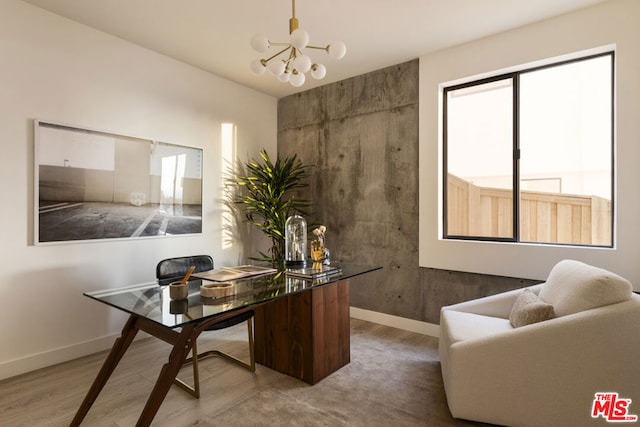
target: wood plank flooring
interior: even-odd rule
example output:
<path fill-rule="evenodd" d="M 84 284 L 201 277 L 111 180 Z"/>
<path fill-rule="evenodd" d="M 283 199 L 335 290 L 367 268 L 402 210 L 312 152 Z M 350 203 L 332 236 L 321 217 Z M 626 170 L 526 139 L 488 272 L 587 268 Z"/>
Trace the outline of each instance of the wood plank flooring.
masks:
<path fill-rule="evenodd" d="M 208 359 L 200 363 L 201 399 L 195 399 L 177 387 L 172 387 L 154 420 L 153 426 L 260 426 L 283 425 L 308 426 L 324 425 L 329 426 L 431 426 L 480 425 L 453 419 L 448 410 L 443 389 L 437 350 L 437 339 L 368 322 L 351 319 L 351 363 L 313 386 L 258 365 L 254 374 L 220 358 Z M 0 382 L 0 426 L 68 426 L 106 356 L 106 351 L 93 355 L 5 380 Z M 146 338 L 134 342 L 89 412 L 83 425 L 100 427 L 133 426 L 171 349 L 166 343 L 153 338 Z M 200 351 L 215 348 L 243 357 L 247 357 L 246 326 L 239 325 L 227 330 L 202 334 L 198 344 Z M 191 369 L 184 367 L 179 376 L 191 383 Z"/>

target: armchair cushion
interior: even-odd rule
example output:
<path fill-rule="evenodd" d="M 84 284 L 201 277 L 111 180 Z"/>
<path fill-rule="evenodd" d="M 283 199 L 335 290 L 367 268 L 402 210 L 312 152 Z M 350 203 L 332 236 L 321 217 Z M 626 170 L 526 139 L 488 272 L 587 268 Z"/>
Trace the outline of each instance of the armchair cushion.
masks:
<path fill-rule="evenodd" d="M 530 289 L 524 289 L 520 295 L 518 296 L 510 313 L 509 320 L 511 325 L 515 328 L 551 319 L 555 317 L 554 309 L 553 306 L 544 302 Z"/>
<path fill-rule="evenodd" d="M 479 339 L 491 335 L 507 332 L 512 329 L 507 319 L 497 317 L 480 315 L 461 311 L 448 310 L 442 313 L 442 315 L 450 326 L 449 339 L 452 344 L 458 342 L 473 339 Z"/>
<path fill-rule="evenodd" d="M 553 306 L 556 316 L 563 316 L 607 305 L 629 300 L 632 294 L 632 286 L 629 281 L 611 272 L 573 260 L 563 260 L 556 264 L 551 271 L 539 294 L 541 300 Z"/>

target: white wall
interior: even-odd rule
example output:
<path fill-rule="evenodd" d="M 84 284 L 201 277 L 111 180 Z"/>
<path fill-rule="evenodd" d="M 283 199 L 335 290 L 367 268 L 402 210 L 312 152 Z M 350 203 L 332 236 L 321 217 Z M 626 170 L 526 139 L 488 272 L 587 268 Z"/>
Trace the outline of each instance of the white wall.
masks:
<path fill-rule="evenodd" d="M 553 265 L 560 259 L 572 258 L 613 270 L 632 281 L 636 290 L 640 290 L 640 269 L 637 264 L 640 253 L 640 194 L 638 187 L 640 180 L 640 121 L 637 116 L 640 109 L 640 50 L 637 43 L 640 38 L 640 2 L 633 0 L 617 0 L 603 3 L 596 6 L 421 57 L 420 64 L 420 266 L 537 279 L 544 279 Z M 439 127 L 440 84 L 485 74 L 576 52 L 616 44 L 616 162 L 617 172 L 615 249 L 574 248 L 555 246 L 523 245 L 441 240 L 438 200 L 441 196 L 441 169 Z"/>
<path fill-rule="evenodd" d="M 231 265 L 242 260 L 242 245 L 223 250 L 220 216 L 220 179 L 222 168 L 220 157 L 221 123 L 230 122 L 237 124 L 238 155 L 243 159 L 256 156 L 262 147 L 276 154 L 277 100 L 137 46 L 49 13 L 17 0 L 0 0 L 0 146 L 2 150 L 0 176 L 2 206 L 0 212 L 0 379 L 107 348 L 124 323 L 125 315 L 82 296 L 82 292 L 153 280 L 157 261 L 163 258 L 185 254 L 210 253 L 219 265 Z M 196 236 L 33 246 L 33 122 L 35 118 L 92 129 L 204 148 L 203 234 Z"/>

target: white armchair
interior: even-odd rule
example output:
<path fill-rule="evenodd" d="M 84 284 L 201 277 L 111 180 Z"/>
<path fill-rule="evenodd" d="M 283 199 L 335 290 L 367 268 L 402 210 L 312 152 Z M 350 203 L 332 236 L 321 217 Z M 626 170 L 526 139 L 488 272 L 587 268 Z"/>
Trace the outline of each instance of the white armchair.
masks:
<path fill-rule="evenodd" d="M 446 307 L 441 310 L 439 347 L 443 379 L 449 407 L 453 417 L 510 426 L 582 426 L 606 424 L 602 418 L 592 418 L 592 408 L 596 392 L 617 392 L 620 398 L 631 399 L 629 414 L 640 415 L 640 295 L 633 294 L 629 282 L 609 272 L 574 261 L 564 260 L 554 267 L 546 283 L 527 288 L 540 296 L 541 304 L 548 303 L 557 308 L 557 317 L 515 328 L 510 321 L 514 304 L 524 290 L 517 290 Z"/>

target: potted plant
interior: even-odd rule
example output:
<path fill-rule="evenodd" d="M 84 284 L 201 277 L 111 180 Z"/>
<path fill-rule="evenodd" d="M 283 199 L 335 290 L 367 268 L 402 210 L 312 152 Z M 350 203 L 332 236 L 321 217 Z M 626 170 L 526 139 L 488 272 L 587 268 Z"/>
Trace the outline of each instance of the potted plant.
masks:
<path fill-rule="evenodd" d="M 235 197 L 234 202 L 244 216 L 244 221 L 254 225 L 271 240 L 271 246 L 268 253 L 259 252 L 260 258 L 253 257 L 249 259 L 268 262 L 277 267 L 283 266 L 285 246 L 285 222 L 289 216 L 297 214 L 302 216 L 306 215 L 311 202 L 296 197 L 296 190 L 308 187 L 308 166 L 302 164 L 296 155 L 284 158 L 277 157 L 273 163 L 264 148 L 260 153 L 261 160 L 257 161 L 253 159 L 246 163 L 240 163 L 238 169 L 232 179 L 232 183 L 238 187 Z"/>

